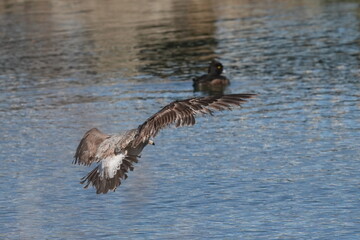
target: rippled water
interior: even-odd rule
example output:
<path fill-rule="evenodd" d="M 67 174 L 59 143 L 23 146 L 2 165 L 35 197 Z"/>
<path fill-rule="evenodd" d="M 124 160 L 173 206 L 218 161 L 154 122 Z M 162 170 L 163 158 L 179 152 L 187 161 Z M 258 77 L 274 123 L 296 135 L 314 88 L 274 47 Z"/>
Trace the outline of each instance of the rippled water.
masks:
<path fill-rule="evenodd" d="M 0 3 L 0 140 L 0 239 L 285 239 L 360 239 L 360 234 L 360 116 L 359 91 L 360 31 L 360 1 L 160 1 L 4 1 Z M 92 168 L 71 165 L 75 149 L 84 132 L 93 127 L 112 133 L 135 127 L 166 104 L 176 99 L 206 95 L 210 93 L 193 91 L 191 78 L 205 72 L 209 61 L 215 57 L 222 62 L 232 83 L 224 93 L 258 93 L 258 98 L 231 112 L 220 112 L 214 117 L 200 118 L 194 127 L 163 130 L 156 139 L 156 146 L 148 146 L 134 171 L 115 193 L 96 195 L 94 189 L 83 190 L 78 180 Z"/>

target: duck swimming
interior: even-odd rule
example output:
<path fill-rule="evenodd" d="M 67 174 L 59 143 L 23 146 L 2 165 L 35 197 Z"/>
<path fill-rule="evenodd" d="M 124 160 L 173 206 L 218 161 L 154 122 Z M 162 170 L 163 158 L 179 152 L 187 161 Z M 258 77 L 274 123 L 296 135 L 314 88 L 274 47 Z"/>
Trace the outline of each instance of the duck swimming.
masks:
<path fill-rule="evenodd" d="M 223 66 L 219 61 L 213 60 L 210 63 L 208 70 L 208 73 L 199 77 L 195 77 L 193 80 L 193 86 L 197 88 L 205 87 L 218 86 L 226 86 L 230 84 L 230 81 L 225 76 L 221 75 L 223 71 Z"/>

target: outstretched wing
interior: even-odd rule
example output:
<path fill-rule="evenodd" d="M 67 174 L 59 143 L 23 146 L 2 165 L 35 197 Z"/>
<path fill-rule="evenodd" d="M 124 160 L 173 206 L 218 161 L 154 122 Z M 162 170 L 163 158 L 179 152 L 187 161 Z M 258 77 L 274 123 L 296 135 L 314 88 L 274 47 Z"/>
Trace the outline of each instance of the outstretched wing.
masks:
<path fill-rule="evenodd" d="M 133 147 L 137 146 L 141 143 L 148 141 L 151 137 L 155 137 L 160 130 L 174 123 L 176 127 L 194 125 L 195 123 L 195 115 L 199 113 L 212 115 L 213 111 L 230 110 L 232 106 L 238 106 L 247 101 L 245 100 L 255 96 L 255 94 L 231 94 L 229 95 L 213 96 L 193 98 L 179 101 L 174 101 L 146 120 L 143 124 L 138 127 L 138 133 L 133 143 Z"/>
<path fill-rule="evenodd" d="M 73 163 L 76 164 L 85 165 L 89 165 L 94 162 L 96 161 L 96 153 L 101 143 L 106 139 L 110 137 L 109 135 L 103 133 L 99 130 L 96 128 L 92 128 L 92 129 L 86 132 L 80 142 L 78 146 L 75 154 Z"/>

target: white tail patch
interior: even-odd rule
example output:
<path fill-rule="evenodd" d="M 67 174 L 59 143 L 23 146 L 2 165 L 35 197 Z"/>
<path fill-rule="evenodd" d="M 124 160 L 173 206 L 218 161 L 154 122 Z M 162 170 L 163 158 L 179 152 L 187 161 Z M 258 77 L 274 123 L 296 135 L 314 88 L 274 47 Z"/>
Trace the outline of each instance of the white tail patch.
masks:
<path fill-rule="evenodd" d="M 103 159 L 100 164 L 98 169 L 100 178 L 103 179 L 103 178 L 110 179 L 114 177 L 116 173 L 120 168 L 124 158 L 125 158 L 125 155 L 123 154 L 120 154 L 113 156 Z"/>

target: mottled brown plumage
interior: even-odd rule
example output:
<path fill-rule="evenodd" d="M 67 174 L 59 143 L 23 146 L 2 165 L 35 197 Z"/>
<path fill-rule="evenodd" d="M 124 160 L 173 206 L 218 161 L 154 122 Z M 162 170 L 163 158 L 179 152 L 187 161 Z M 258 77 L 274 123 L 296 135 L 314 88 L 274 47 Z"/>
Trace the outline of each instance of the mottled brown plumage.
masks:
<path fill-rule="evenodd" d="M 136 137 L 136 139 L 133 143 L 133 147 L 137 145 L 141 142 L 143 142 L 152 137 L 156 136 L 159 130 L 169 125 L 174 123 L 176 127 L 194 125 L 195 123 L 195 115 L 200 113 L 203 114 L 212 114 L 214 110 L 230 110 L 232 106 L 239 106 L 249 98 L 253 97 L 255 94 L 232 94 L 230 95 L 216 96 L 212 96 L 197 98 L 193 98 L 180 101 L 175 101 L 166 106 L 158 112 L 146 120 L 143 124 L 138 127 L 139 133 Z"/>
<path fill-rule="evenodd" d="M 86 132 L 84 136 L 81 140 L 79 145 L 77 148 L 73 164 L 77 164 L 89 165 L 95 161 L 95 156 L 99 146 L 104 140 L 110 137 L 110 135 L 105 134 L 100 131 L 96 128 L 92 128 L 92 129 Z"/>
<path fill-rule="evenodd" d="M 115 190 L 121 183 L 121 179 L 127 179 L 127 172 L 133 170 L 133 163 L 138 162 L 137 158 L 147 144 L 152 144 L 151 138 L 155 137 L 161 129 L 173 124 L 177 127 L 195 125 L 195 114 L 208 114 L 212 115 L 214 111 L 230 110 L 234 106 L 239 106 L 248 99 L 254 97 L 254 94 L 232 94 L 228 95 L 201 97 L 172 102 L 150 117 L 141 125 L 136 129 L 129 130 L 121 134 L 109 135 L 105 134 L 94 128 L 85 133 L 78 146 L 74 158 L 74 164 L 89 165 L 94 162 L 99 162 L 98 166 L 84 177 L 81 182 L 86 188 L 91 184 L 97 189 L 97 193 L 106 193 L 110 190 Z"/>

